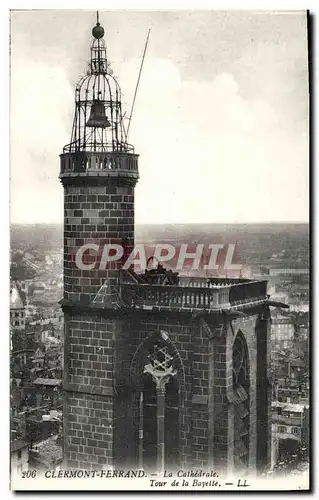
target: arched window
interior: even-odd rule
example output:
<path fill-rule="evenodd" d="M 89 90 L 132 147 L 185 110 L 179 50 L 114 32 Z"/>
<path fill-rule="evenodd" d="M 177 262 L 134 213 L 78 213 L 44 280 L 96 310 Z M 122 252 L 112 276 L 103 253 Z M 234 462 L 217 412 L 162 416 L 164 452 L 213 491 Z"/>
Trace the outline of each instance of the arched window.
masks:
<path fill-rule="evenodd" d="M 143 378 L 143 420 L 142 424 L 143 428 L 143 460 L 144 468 L 149 469 L 156 469 L 157 463 L 157 430 L 158 426 L 157 417 L 157 400 L 156 385 L 150 374 L 145 374 Z M 164 462 L 165 468 L 170 468 L 174 469 L 178 464 L 179 460 L 179 405 L 178 382 L 174 376 L 166 383 L 165 390 L 164 432 Z"/>
<path fill-rule="evenodd" d="M 146 463 L 149 469 L 156 469 L 157 451 L 157 406 L 156 385 L 149 374 L 145 374 L 143 377 L 142 393 L 143 391 L 143 410 L 140 420 L 140 439 L 142 439 L 141 443 L 143 451 L 143 457 L 139 458 L 144 467 Z"/>
<path fill-rule="evenodd" d="M 233 382 L 234 404 L 235 411 L 234 414 L 234 463 L 236 471 L 247 472 L 249 456 L 249 421 L 250 415 L 249 392 L 250 388 L 249 365 L 246 342 L 241 332 L 239 332 L 236 337 L 233 346 Z"/>
<path fill-rule="evenodd" d="M 166 385 L 165 400 L 165 466 L 173 469 L 178 465 L 179 455 L 179 387 L 177 378 L 173 376 Z"/>
<path fill-rule="evenodd" d="M 134 357 L 131 368 L 140 389 L 138 426 L 139 452 L 139 463 L 145 470 L 161 472 L 166 468 L 174 470 L 179 467 L 180 388 L 181 373 L 182 369 L 178 353 L 166 334 L 162 333 L 158 335 L 151 335 L 141 344 Z"/>

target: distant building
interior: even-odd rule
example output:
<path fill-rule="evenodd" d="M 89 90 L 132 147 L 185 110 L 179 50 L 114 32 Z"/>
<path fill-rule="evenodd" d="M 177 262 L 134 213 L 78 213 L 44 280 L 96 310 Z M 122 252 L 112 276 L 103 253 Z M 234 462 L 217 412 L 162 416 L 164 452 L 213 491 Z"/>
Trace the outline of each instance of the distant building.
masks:
<path fill-rule="evenodd" d="M 37 406 L 47 405 L 50 407 L 55 407 L 59 406 L 61 398 L 61 391 L 62 381 L 61 379 L 45 378 L 38 378 L 34 381 L 34 385 L 38 388 L 36 395 L 37 402 Z"/>
<path fill-rule="evenodd" d="M 21 476 L 22 471 L 28 470 L 29 464 L 28 465 L 29 459 L 29 444 L 27 441 L 19 439 L 14 439 L 11 443 L 11 476 L 19 475 Z"/>
<path fill-rule="evenodd" d="M 36 371 L 39 371 L 43 369 L 44 362 L 45 356 L 44 352 L 42 349 L 38 348 L 34 354 L 33 358 L 34 360 L 34 367 Z"/>
<path fill-rule="evenodd" d="M 59 288 L 55 285 L 53 286 L 48 286 L 45 288 L 37 288 L 33 291 L 32 300 L 33 304 L 40 305 L 45 305 L 56 304 L 60 298 L 61 292 Z"/>
<path fill-rule="evenodd" d="M 34 318 L 32 317 L 36 314 L 37 310 L 36 306 L 29 304 L 28 303 L 25 309 L 27 319 L 28 318 Z"/>
<path fill-rule="evenodd" d="M 271 296 L 272 300 L 275 300 L 282 303 L 287 304 L 289 303 L 289 298 L 288 293 L 277 291 L 279 292 L 272 293 Z"/>
<path fill-rule="evenodd" d="M 295 312 L 309 312 L 309 303 L 302 303 L 298 302 L 300 303 L 292 304 L 290 306 L 290 311 Z"/>
<path fill-rule="evenodd" d="M 25 327 L 25 294 L 21 290 L 16 283 L 12 283 L 10 290 L 10 325 L 12 329 L 17 330 L 23 330 Z"/>
<path fill-rule="evenodd" d="M 24 301 L 24 305 L 27 306 L 28 302 L 28 288 L 30 284 L 30 281 L 28 280 L 18 280 L 20 281 L 16 281 L 16 283 L 18 287 L 22 293 Z"/>
<path fill-rule="evenodd" d="M 309 327 L 308 325 L 306 326 L 300 326 L 299 329 L 299 339 L 302 340 L 306 341 L 308 340 L 309 332 Z"/>
<path fill-rule="evenodd" d="M 289 382 L 289 387 L 286 385 L 282 385 L 276 384 L 276 387 L 274 388 L 274 392 L 276 395 L 276 399 L 281 402 L 299 404 L 307 404 L 309 399 L 309 387 L 305 384 L 300 384 L 292 382 Z"/>
<path fill-rule="evenodd" d="M 273 276 L 280 275 L 292 276 L 297 275 L 304 275 L 309 274 L 309 269 L 281 268 L 270 268 L 269 270 L 269 274 Z"/>
<path fill-rule="evenodd" d="M 277 316 L 279 317 L 272 318 L 271 333 L 271 341 L 274 343 L 280 344 L 281 347 L 288 347 L 294 339 L 295 328 L 293 323 L 289 317 L 281 316 Z"/>
<path fill-rule="evenodd" d="M 45 263 L 50 266 L 50 265 L 54 264 L 53 263 L 52 259 L 50 255 L 46 255 L 45 258 Z"/>
<path fill-rule="evenodd" d="M 63 313 L 60 308 L 59 310 L 58 310 L 54 313 L 54 317 L 53 322 L 56 326 L 60 326 L 59 325 L 63 327 L 64 322 L 64 318 Z"/>
<path fill-rule="evenodd" d="M 287 362 L 287 373 L 288 377 L 292 379 L 292 380 L 299 381 L 301 377 L 301 376 L 305 371 L 307 368 L 304 361 L 300 359 L 289 359 Z"/>
<path fill-rule="evenodd" d="M 11 374 L 11 378 L 24 379 L 28 378 L 28 368 L 32 366 L 31 358 L 34 346 L 34 336 L 32 332 L 27 331 L 26 327 L 25 304 L 25 294 L 16 282 L 12 282 L 10 290 L 10 328 Z"/>
<path fill-rule="evenodd" d="M 51 469 L 56 467 L 63 462 L 63 456 L 62 443 L 60 438 L 57 434 L 41 441 L 34 445 L 30 452 L 30 467 L 40 469 Z"/>
<path fill-rule="evenodd" d="M 309 424 L 308 413 L 309 406 L 306 405 L 287 403 L 276 401 L 272 403 L 272 437 L 273 441 L 272 452 L 272 466 L 274 466 L 278 458 L 284 459 L 286 456 L 290 456 L 296 454 L 299 448 L 307 444 L 306 439 L 308 439 L 308 426 Z"/>

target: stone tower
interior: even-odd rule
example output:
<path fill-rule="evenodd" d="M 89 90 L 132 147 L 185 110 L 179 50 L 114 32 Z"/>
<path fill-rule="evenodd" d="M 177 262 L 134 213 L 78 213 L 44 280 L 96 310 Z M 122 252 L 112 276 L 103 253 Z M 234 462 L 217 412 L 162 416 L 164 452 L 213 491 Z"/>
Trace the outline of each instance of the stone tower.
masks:
<path fill-rule="evenodd" d="M 132 268 L 123 269 L 123 261 L 109 258 L 107 265 L 101 261 L 102 247 L 107 253 L 110 245 L 121 247 L 124 255 L 134 246 L 134 187 L 138 178 L 137 156 L 132 146 L 128 144 L 121 103 L 120 89 L 109 66 L 103 37 L 104 31 L 98 21 L 94 28 L 89 70 L 76 87 L 76 105 L 71 142 L 62 150 L 60 178 L 64 188 L 65 211 L 64 238 L 64 297 L 61 303 L 65 318 L 64 388 L 65 394 L 64 422 L 65 452 L 69 467 L 91 469 L 128 466 L 148 469 L 211 468 L 228 472 L 252 473 L 267 468 L 270 462 L 271 423 L 270 418 L 269 344 L 270 302 L 267 293 L 267 282 L 244 279 L 184 279 L 160 266 L 137 275 Z"/>
<path fill-rule="evenodd" d="M 64 296 L 62 303 L 65 319 L 64 389 L 66 402 L 65 417 L 66 452 L 70 464 L 81 466 L 91 463 L 96 466 L 112 464 L 115 410 L 114 405 L 115 345 L 119 341 L 116 322 L 112 315 L 105 315 L 105 310 L 115 311 L 119 300 L 118 287 L 120 261 L 110 262 L 104 270 L 93 269 L 90 262 L 101 256 L 98 249 L 117 244 L 126 251 L 134 245 L 134 187 L 138 178 L 138 157 L 134 152 L 134 147 L 127 143 L 121 99 L 121 91 L 108 62 L 104 38 L 104 30 L 98 21 L 92 32 L 91 55 L 88 72 L 79 82 L 75 91 L 75 112 L 71 142 L 62 149 L 60 177 L 64 190 Z M 82 266 L 77 264 L 76 257 L 83 250 L 87 249 L 81 257 Z"/>
<path fill-rule="evenodd" d="M 26 321 L 25 298 L 25 294 L 17 283 L 13 282 L 10 287 L 10 342 L 11 360 L 18 370 L 28 363 L 26 362 L 30 356 L 30 352 L 26 332 Z M 16 375 L 17 375 L 16 369 L 14 370 Z"/>
<path fill-rule="evenodd" d="M 21 291 L 17 284 L 13 283 L 10 288 L 10 327 L 16 331 L 20 331 L 25 329 L 25 306 Z"/>

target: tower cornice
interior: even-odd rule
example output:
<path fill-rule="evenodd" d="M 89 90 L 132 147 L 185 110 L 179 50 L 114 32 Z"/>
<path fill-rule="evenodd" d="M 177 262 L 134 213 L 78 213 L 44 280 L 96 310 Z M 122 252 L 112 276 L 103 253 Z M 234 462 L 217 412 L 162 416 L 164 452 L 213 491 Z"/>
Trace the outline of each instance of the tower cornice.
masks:
<path fill-rule="evenodd" d="M 94 185 L 105 185 L 107 179 L 117 180 L 122 186 L 123 184 L 134 186 L 139 178 L 138 167 L 138 155 L 127 152 L 88 152 L 84 152 L 64 153 L 60 155 L 61 170 L 60 171 L 60 179 L 63 185 L 81 185 L 85 184 Z"/>

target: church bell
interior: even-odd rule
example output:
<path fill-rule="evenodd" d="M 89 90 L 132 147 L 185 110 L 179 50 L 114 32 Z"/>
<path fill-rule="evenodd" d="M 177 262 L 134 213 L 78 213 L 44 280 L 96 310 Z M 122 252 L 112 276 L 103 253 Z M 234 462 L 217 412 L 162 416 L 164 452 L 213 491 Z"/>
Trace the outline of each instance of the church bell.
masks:
<path fill-rule="evenodd" d="M 100 128 L 107 128 L 111 126 L 111 124 L 107 117 L 105 113 L 105 108 L 103 102 L 99 101 L 94 101 L 91 107 L 90 114 L 90 116 L 86 124 L 87 127 Z"/>

